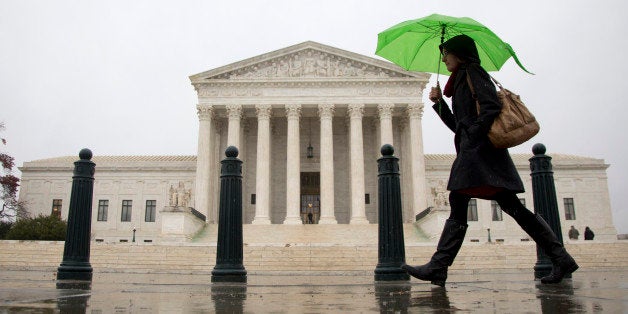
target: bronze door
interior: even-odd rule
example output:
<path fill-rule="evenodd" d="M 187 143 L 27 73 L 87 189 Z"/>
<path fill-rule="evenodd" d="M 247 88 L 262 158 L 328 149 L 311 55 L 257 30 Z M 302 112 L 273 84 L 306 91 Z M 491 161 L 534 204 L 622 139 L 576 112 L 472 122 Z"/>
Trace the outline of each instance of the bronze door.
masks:
<path fill-rule="evenodd" d="M 301 175 L 301 211 L 300 213 L 303 224 L 317 224 L 320 217 L 320 172 L 303 172 Z"/>

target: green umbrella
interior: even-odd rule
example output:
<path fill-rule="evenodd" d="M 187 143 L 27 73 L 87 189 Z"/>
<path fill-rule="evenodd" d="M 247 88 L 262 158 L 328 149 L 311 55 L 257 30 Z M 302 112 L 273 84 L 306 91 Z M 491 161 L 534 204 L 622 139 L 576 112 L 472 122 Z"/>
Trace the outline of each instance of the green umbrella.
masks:
<path fill-rule="evenodd" d="M 520 62 L 511 46 L 503 41 L 489 29 L 471 18 L 465 17 L 459 18 L 435 14 L 419 19 L 402 22 L 378 34 L 378 42 L 376 54 L 408 70 L 413 71 L 449 74 L 444 65 L 438 48 L 441 43 L 457 35 L 464 34 L 472 38 L 476 43 L 482 67 L 488 71 L 498 71 L 511 56 L 522 69 L 531 74 Z"/>

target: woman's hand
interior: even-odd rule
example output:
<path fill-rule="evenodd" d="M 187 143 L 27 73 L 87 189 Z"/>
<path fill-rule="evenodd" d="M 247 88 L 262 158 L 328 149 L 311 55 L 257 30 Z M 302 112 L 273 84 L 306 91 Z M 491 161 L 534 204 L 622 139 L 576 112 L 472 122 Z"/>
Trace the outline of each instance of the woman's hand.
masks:
<path fill-rule="evenodd" d="M 442 97 L 442 93 L 439 84 L 438 86 L 438 83 L 436 87 L 432 87 L 429 95 L 429 99 L 435 103 L 438 103 L 439 101 Z"/>

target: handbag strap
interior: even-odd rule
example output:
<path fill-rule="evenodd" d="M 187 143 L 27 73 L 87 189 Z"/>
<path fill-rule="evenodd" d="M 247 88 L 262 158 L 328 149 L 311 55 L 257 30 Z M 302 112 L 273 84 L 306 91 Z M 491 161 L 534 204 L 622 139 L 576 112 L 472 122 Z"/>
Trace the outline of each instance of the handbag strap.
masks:
<path fill-rule="evenodd" d="M 475 100 L 477 109 L 478 115 L 480 114 L 480 106 L 479 102 L 477 98 L 477 94 L 476 94 L 468 72 L 466 72 L 466 74 L 467 82 L 469 86 L 472 93 L 472 98 Z M 489 76 L 494 83 L 499 87 L 501 91 L 505 90 L 501 84 L 493 77 L 489 74 Z"/>
<path fill-rule="evenodd" d="M 478 115 L 480 114 L 480 105 L 472 83 L 468 72 L 466 72 L 466 76 L 467 82 L 472 93 L 472 97 L 475 101 Z"/>
<path fill-rule="evenodd" d="M 489 75 L 492 80 L 500 89 L 501 90 L 503 91 L 505 88 L 493 77 L 489 74 Z"/>

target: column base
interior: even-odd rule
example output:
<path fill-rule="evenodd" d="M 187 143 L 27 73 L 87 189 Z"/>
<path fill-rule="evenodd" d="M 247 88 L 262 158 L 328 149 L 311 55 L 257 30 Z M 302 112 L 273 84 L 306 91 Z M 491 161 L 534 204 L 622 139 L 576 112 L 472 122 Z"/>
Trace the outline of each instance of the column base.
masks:
<path fill-rule="evenodd" d="M 365 218 L 367 217 L 352 217 L 350 221 L 350 224 L 369 224 L 369 221 Z"/>
<path fill-rule="evenodd" d="M 301 217 L 286 217 L 286 218 L 283 223 L 283 224 L 292 225 L 298 225 L 303 224 L 301 219 L 299 218 Z"/>
<path fill-rule="evenodd" d="M 410 277 L 405 270 L 401 269 L 399 266 L 393 267 L 395 266 L 385 266 L 377 265 L 377 266 L 374 272 L 375 273 L 374 278 L 375 281 L 409 281 Z"/>
<path fill-rule="evenodd" d="M 320 217 L 318 224 L 337 224 L 337 219 L 336 221 L 335 217 Z"/>
<path fill-rule="evenodd" d="M 271 223 L 269 217 L 255 217 L 251 224 L 258 225 L 270 225 Z"/>

